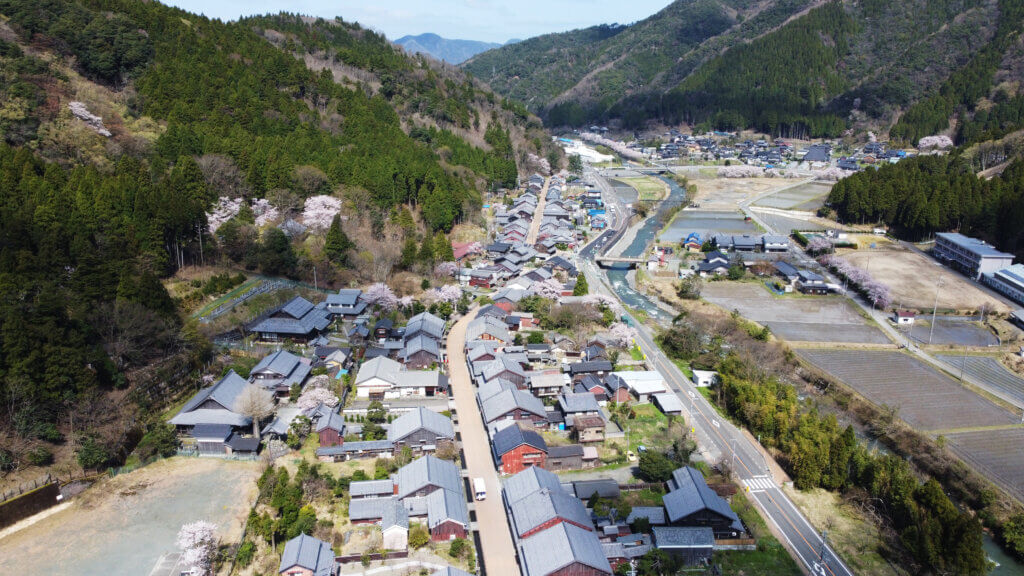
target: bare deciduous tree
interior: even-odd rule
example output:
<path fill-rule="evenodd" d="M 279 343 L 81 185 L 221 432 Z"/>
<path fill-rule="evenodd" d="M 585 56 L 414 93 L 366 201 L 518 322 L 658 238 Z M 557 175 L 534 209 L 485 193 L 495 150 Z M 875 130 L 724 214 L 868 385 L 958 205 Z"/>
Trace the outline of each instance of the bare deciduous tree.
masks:
<path fill-rule="evenodd" d="M 273 395 L 268 391 L 256 385 L 250 385 L 240 394 L 236 402 L 235 410 L 239 413 L 252 418 L 253 424 L 253 435 L 260 439 L 259 425 L 259 421 L 273 413 L 275 406 Z"/>

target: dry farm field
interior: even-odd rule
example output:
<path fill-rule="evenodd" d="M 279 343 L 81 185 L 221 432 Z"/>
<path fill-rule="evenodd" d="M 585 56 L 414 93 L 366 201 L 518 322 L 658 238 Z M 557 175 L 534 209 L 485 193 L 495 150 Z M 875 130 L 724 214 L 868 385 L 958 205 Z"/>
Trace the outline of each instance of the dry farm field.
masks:
<path fill-rule="evenodd" d="M 838 296 L 804 296 L 795 294 L 782 297 L 773 296 L 761 283 L 739 283 L 723 281 L 706 282 L 702 292 L 703 298 L 730 311 L 738 310 L 741 315 L 758 323 L 768 325 L 776 336 L 789 341 L 800 342 L 828 342 L 886 344 L 890 343 L 884 333 L 867 322 L 848 299 Z"/>
<path fill-rule="evenodd" d="M 811 181 L 762 197 L 755 201 L 753 205 L 762 207 L 813 212 L 822 206 L 832 187 L 832 183 L 827 182 Z"/>
<path fill-rule="evenodd" d="M 1011 372 L 995 358 L 982 356 L 972 356 L 960 354 L 935 355 L 955 369 L 962 370 L 967 374 L 985 382 L 991 387 L 997 389 L 1004 395 L 1015 399 L 1019 402 L 1024 402 L 1024 379 Z"/>
<path fill-rule="evenodd" d="M 907 354 L 891 351 L 802 349 L 796 351 L 799 356 L 840 380 L 877 405 L 886 405 L 897 410 L 897 415 L 917 430 L 924 432 L 978 427 L 1014 425 L 1019 421 L 1019 417 L 966 388 L 953 379 Z"/>
<path fill-rule="evenodd" d="M 1024 428 L 1007 428 L 1009 429 L 973 431 L 945 435 L 949 445 L 956 454 L 971 464 L 983 470 L 986 475 L 1011 493 L 1020 500 L 1024 500 Z"/>
<path fill-rule="evenodd" d="M 699 204 L 701 209 L 716 210 L 735 210 L 740 203 L 749 201 L 786 189 L 792 189 L 802 185 L 801 181 L 781 178 L 716 178 L 709 179 L 692 179 L 691 182 L 695 185 L 697 190 L 692 199 L 695 204 Z"/>
<path fill-rule="evenodd" d="M 911 337 L 919 343 L 943 346 L 961 346 L 982 347 L 997 346 L 999 342 L 995 335 L 975 317 L 947 316 L 936 316 L 933 330 L 930 316 L 924 315 L 914 324 L 910 332 Z"/>
<path fill-rule="evenodd" d="M 105 478 L 71 501 L 72 505 L 0 540 L 0 574 L 30 574 L 96 576 L 115 574 L 148 575 L 162 554 L 176 551 L 175 538 L 182 524 L 206 519 L 218 525 L 217 535 L 223 543 L 238 542 L 250 506 L 256 497 L 256 478 L 259 473 L 259 463 L 227 461 L 221 459 L 176 457 L 112 478 Z"/>
<path fill-rule="evenodd" d="M 991 306 L 993 311 L 1008 312 L 1008 307 L 979 288 L 962 275 L 921 254 L 899 246 L 894 245 L 887 248 L 875 250 L 862 250 L 840 254 L 848 261 L 866 270 L 876 279 L 890 288 L 894 303 L 904 307 L 930 311 L 935 303 L 936 283 L 942 281 L 938 294 L 938 308 L 950 310 L 974 311 L 984 304 Z"/>

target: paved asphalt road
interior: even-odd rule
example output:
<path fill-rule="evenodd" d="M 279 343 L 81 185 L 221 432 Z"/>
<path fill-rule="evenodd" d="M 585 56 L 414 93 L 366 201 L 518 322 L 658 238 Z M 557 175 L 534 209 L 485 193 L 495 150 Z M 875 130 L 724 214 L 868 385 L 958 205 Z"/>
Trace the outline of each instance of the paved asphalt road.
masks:
<path fill-rule="evenodd" d="M 484 478 L 487 490 L 487 499 L 475 502 L 476 518 L 476 529 L 480 540 L 481 560 L 481 572 L 490 576 L 519 576 L 520 572 L 516 559 L 516 553 L 501 496 L 501 486 L 491 453 L 490 444 L 476 400 L 475 393 L 463 350 L 465 345 L 467 326 L 477 314 L 478 309 L 474 309 L 452 326 L 447 338 L 447 348 L 450 360 L 449 373 L 451 391 L 454 397 L 461 440 L 471 487 L 473 478 Z"/>
<path fill-rule="evenodd" d="M 853 576 L 852 572 L 834 553 L 771 478 L 765 459 L 749 439 L 734 426 L 719 416 L 715 410 L 690 381 L 661 351 L 649 330 L 634 320 L 633 324 L 638 327 L 638 343 L 645 354 L 662 374 L 671 388 L 682 400 L 688 412 L 687 423 L 693 428 L 699 445 L 706 453 L 718 455 L 733 471 L 735 476 L 745 488 L 806 571 L 816 576 Z M 607 278 L 592 261 L 595 245 L 585 247 L 581 254 L 586 261 L 582 268 L 592 289 L 597 289 L 617 297 L 607 282 Z"/>
<path fill-rule="evenodd" d="M 546 197 L 550 183 L 550 178 L 546 179 L 538 198 L 538 203 L 535 210 L 534 216 L 531 223 L 526 240 L 526 246 L 533 246 L 536 242 L 543 217 L 543 212 L 546 206 Z"/>

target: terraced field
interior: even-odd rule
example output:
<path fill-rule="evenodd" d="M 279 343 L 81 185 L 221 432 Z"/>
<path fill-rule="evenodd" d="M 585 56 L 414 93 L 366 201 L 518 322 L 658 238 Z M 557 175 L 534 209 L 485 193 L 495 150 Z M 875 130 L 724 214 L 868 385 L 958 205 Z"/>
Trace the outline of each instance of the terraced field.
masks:
<path fill-rule="evenodd" d="M 1017 416 L 963 387 L 955 380 L 909 355 L 892 351 L 842 350 L 821 350 L 803 349 L 795 351 L 803 358 L 842 381 L 876 404 L 897 408 L 899 417 L 920 431 L 929 431 L 1016 424 L 1020 420 Z"/>
<path fill-rule="evenodd" d="M 965 373 L 987 383 L 992 387 L 999 390 L 1006 395 L 1024 402 L 1024 380 L 1011 372 L 1006 368 L 995 358 L 979 356 L 947 355 L 935 355 L 940 359 L 956 369 L 962 368 Z"/>
<path fill-rule="evenodd" d="M 946 436 L 950 446 L 958 456 L 985 472 L 987 476 L 1024 502 L 1024 428 L 1011 428 L 1000 430 L 987 430 L 950 434 Z"/>

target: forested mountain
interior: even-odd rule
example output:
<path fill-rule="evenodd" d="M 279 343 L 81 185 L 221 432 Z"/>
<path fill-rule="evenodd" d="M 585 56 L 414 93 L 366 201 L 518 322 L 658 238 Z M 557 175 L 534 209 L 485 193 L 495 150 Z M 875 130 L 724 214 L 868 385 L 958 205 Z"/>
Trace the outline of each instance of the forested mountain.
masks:
<path fill-rule="evenodd" d="M 0 470 L 12 465 L 36 439 L 56 441 L 66 437 L 92 450 L 94 464 L 109 460 L 142 432 L 133 375 L 143 371 L 160 382 L 201 363 L 208 349 L 194 327 L 185 324 L 161 281 L 185 264 L 218 262 L 302 278 L 319 262 L 321 282 L 349 268 L 380 271 L 373 246 L 397 244 L 393 231 L 428 240 L 477 215 L 484 187 L 514 185 L 518 165 L 526 171 L 557 157 L 538 120 L 521 106 L 496 96 L 458 71 L 421 57 L 409 57 L 381 36 L 354 24 L 284 15 L 222 23 L 153 2 L 126 0 L 0 0 L 0 319 Z M 351 240 L 335 225 L 324 241 L 306 242 L 254 218 L 249 206 L 271 205 L 285 218 L 299 218 L 305 199 L 323 194 L 342 206 Z M 213 234 L 211 215 L 221 197 L 240 198 L 245 207 Z M 369 258 L 367 266 L 350 265 L 349 256 Z M 97 394 L 124 387 L 130 395 Z"/>
<path fill-rule="evenodd" d="M 619 118 L 629 128 L 653 119 L 671 123 L 686 122 L 725 129 L 749 127 L 784 136 L 836 136 L 850 126 L 886 131 L 909 106 L 940 92 L 942 105 L 932 104 L 909 114 L 894 135 L 913 143 L 919 137 L 941 131 L 958 105 L 987 95 L 992 75 L 999 69 L 1007 81 L 1019 80 L 1020 0 L 969 2 L 962 0 L 859 1 L 743 0 L 677 0 L 658 14 L 627 27 L 600 27 L 536 38 L 476 56 L 463 66 L 497 90 L 523 101 L 554 124 L 580 125 Z M 1000 118 L 1015 115 L 1020 106 L 1011 87 L 1004 94 L 1007 104 L 995 112 Z M 989 115 L 979 119 L 985 126 L 996 122 Z M 927 124 L 915 118 L 927 116 Z"/>
<path fill-rule="evenodd" d="M 499 43 L 445 38 L 431 32 L 414 36 L 409 35 L 396 39 L 394 43 L 403 47 L 409 53 L 423 53 L 431 56 L 439 60 L 453 64 L 459 64 L 482 52 L 503 46 Z"/>

